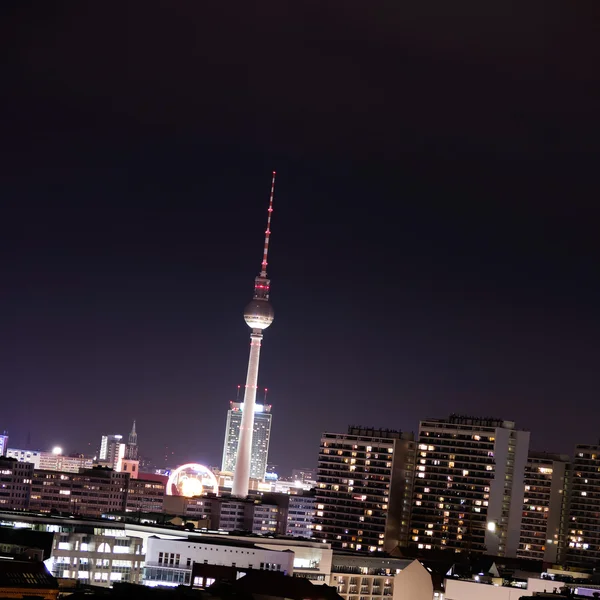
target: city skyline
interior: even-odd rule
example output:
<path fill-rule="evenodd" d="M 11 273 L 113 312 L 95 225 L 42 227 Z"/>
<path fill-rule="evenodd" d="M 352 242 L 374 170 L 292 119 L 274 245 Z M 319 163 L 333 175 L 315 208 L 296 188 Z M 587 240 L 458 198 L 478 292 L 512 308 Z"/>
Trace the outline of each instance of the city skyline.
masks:
<path fill-rule="evenodd" d="M 476 32 L 456 18 L 442 33 L 415 4 L 366 15 L 350 3 L 343 14 L 314 14 L 310 8 L 248 11 L 231 19 L 212 6 L 212 20 L 231 23 L 227 34 L 180 35 L 180 18 L 147 8 L 143 18 L 163 34 L 164 45 L 149 42 L 134 13 L 125 13 L 118 23 L 99 7 L 53 11 L 33 21 L 25 6 L 6 17 L 10 92 L 0 99 L 2 192 L 6 207 L 0 303 L 0 396 L 9 407 L 0 428 L 8 430 L 16 445 L 84 452 L 118 423 L 137 421 L 141 444 L 155 461 L 219 463 L 222 450 L 223 410 L 247 365 L 247 327 L 240 320 L 264 227 L 265 179 L 274 168 L 278 174 L 277 229 L 270 266 L 277 282 L 272 300 L 279 313 L 261 364 L 261 384 L 268 384 L 276 420 L 269 451 L 282 470 L 315 463 L 322 431 L 344 431 L 349 422 L 416 432 L 420 419 L 448 413 L 493 414 L 531 432 L 533 449 L 572 454 L 575 443 L 597 443 L 598 425 L 588 412 L 600 394 L 596 368 L 600 330 L 598 319 L 596 165 L 600 125 L 597 110 L 600 95 L 590 80 L 599 56 L 582 42 L 591 25 L 580 18 L 569 31 L 555 15 L 542 25 L 536 15 L 498 15 L 478 20 Z M 188 23 L 210 23 L 205 12 L 189 7 Z"/>

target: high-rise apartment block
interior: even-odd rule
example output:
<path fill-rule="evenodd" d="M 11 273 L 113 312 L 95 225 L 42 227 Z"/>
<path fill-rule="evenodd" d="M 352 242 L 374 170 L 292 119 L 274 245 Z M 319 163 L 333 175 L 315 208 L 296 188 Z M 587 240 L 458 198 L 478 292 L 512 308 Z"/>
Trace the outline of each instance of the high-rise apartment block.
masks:
<path fill-rule="evenodd" d="M 566 540 L 566 562 L 568 566 L 585 567 L 595 567 L 600 561 L 600 445 L 576 445 L 570 481 L 568 518 L 565 529 Z"/>
<path fill-rule="evenodd" d="M 524 475 L 529 449 L 529 432 L 517 430 L 513 422 L 490 418 L 484 419 L 453 415 L 446 419 L 431 419 L 420 422 L 411 524 L 411 544 L 421 549 L 446 549 L 459 552 L 478 552 L 501 556 L 516 556 L 519 544 L 524 487 Z"/>
<path fill-rule="evenodd" d="M 348 434 L 324 433 L 321 440 L 317 477 L 316 500 L 316 514 L 313 536 L 331 544 L 333 548 L 370 551 L 391 550 L 399 545 L 406 545 L 410 514 L 410 502 L 413 482 L 415 445 L 413 433 L 369 428 L 349 427 Z"/>
<path fill-rule="evenodd" d="M 98 462 L 110 467 L 111 468 L 116 468 L 120 459 L 124 458 L 125 452 L 125 446 L 122 435 L 112 434 L 110 435 L 102 435 L 100 450 L 98 458 Z"/>
<path fill-rule="evenodd" d="M 519 547 L 517 557 L 534 559 L 554 563 L 558 562 L 562 557 L 564 549 L 564 525 L 567 502 L 567 488 L 569 473 L 570 458 L 566 455 L 530 452 L 526 466 L 524 479 L 525 487 Z"/>
<path fill-rule="evenodd" d="M 271 405 L 265 404 L 255 404 L 252 441 L 252 450 L 250 468 L 250 475 L 252 479 L 264 480 L 266 471 L 272 419 L 271 410 Z M 231 473 L 235 471 L 237 455 L 244 404 L 237 402 L 231 402 L 228 412 L 222 464 L 222 471 Z"/>

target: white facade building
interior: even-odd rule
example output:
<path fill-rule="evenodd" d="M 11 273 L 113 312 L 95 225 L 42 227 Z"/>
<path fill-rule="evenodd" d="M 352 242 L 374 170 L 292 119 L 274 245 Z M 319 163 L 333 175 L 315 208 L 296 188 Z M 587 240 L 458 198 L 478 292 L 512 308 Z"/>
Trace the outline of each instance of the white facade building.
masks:
<path fill-rule="evenodd" d="M 67 472 L 78 473 L 81 468 L 90 469 L 93 465 L 93 460 L 82 455 L 71 456 L 45 451 L 10 448 L 7 451 L 7 457 L 14 458 L 22 462 L 32 463 L 35 469 L 40 469 Z"/>
<path fill-rule="evenodd" d="M 293 571 L 294 553 L 280 550 L 273 550 L 261 548 L 252 543 L 224 538 L 203 538 L 167 540 L 151 536 L 147 542 L 146 558 L 143 583 L 150 586 L 176 586 L 190 583 L 193 563 L 235 567 L 243 569 L 257 569 L 274 571 L 292 575 Z"/>

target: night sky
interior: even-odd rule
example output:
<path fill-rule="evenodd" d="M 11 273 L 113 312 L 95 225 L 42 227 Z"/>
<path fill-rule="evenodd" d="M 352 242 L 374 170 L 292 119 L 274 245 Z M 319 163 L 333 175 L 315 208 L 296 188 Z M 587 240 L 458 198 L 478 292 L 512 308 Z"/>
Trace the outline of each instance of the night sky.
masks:
<path fill-rule="evenodd" d="M 532 431 L 533 448 L 570 453 L 575 443 L 596 443 L 599 437 L 600 286 L 598 282 L 600 105 L 598 7 L 591 3 L 346 2 L 122 3 L 2 2 L 2 92 L 0 96 L 1 283 L 0 288 L 0 429 L 8 429 L 12 446 L 46 449 L 59 442 L 68 452 L 95 450 L 103 433 L 126 433 L 136 417 L 142 453 L 164 465 L 165 445 L 172 453 L 169 465 L 191 460 L 220 466 L 227 407 L 246 374 L 250 333 L 241 316 L 260 266 L 271 170 L 278 172 L 269 264 L 276 321 L 265 333 L 260 378 L 274 408 L 270 458 L 282 471 L 316 464 L 320 432 L 359 424 L 416 430 L 419 419 L 457 412 L 510 419 Z"/>

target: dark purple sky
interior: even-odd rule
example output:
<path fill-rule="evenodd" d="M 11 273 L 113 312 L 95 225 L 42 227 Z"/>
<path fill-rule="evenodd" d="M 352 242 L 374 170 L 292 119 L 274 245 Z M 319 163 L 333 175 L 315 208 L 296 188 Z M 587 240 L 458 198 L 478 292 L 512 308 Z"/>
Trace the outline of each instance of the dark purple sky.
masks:
<path fill-rule="evenodd" d="M 218 7 L 204 3 L 59 3 L 6 1 L 0 6 L 4 63 L 0 104 L 0 163 L 2 210 L 0 312 L 0 429 L 9 429 L 13 445 L 45 448 L 59 442 L 70 452 L 98 445 L 101 433 L 126 433 L 136 417 L 142 452 L 159 460 L 168 444 L 175 459 L 220 464 L 227 404 L 245 377 L 249 332 L 241 316 L 259 268 L 271 169 L 278 172 L 269 275 L 276 318 L 264 339 L 260 384 L 269 387 L 274 417 L 270 459 L 285 469 L 315 464 L 321 430 L 344 430 L 349 423 L 415 430 L 420 418 L 458 412 L 502 416 L 532 430 L 535 448 L 568 452 L 576 442 L 595 442 L 600 434 L 596 412 L 600 389 L 598 150 L 600 137 L 599 40 L 586 5 L 486 3 L 407 3 L 239 2 Z"/>

